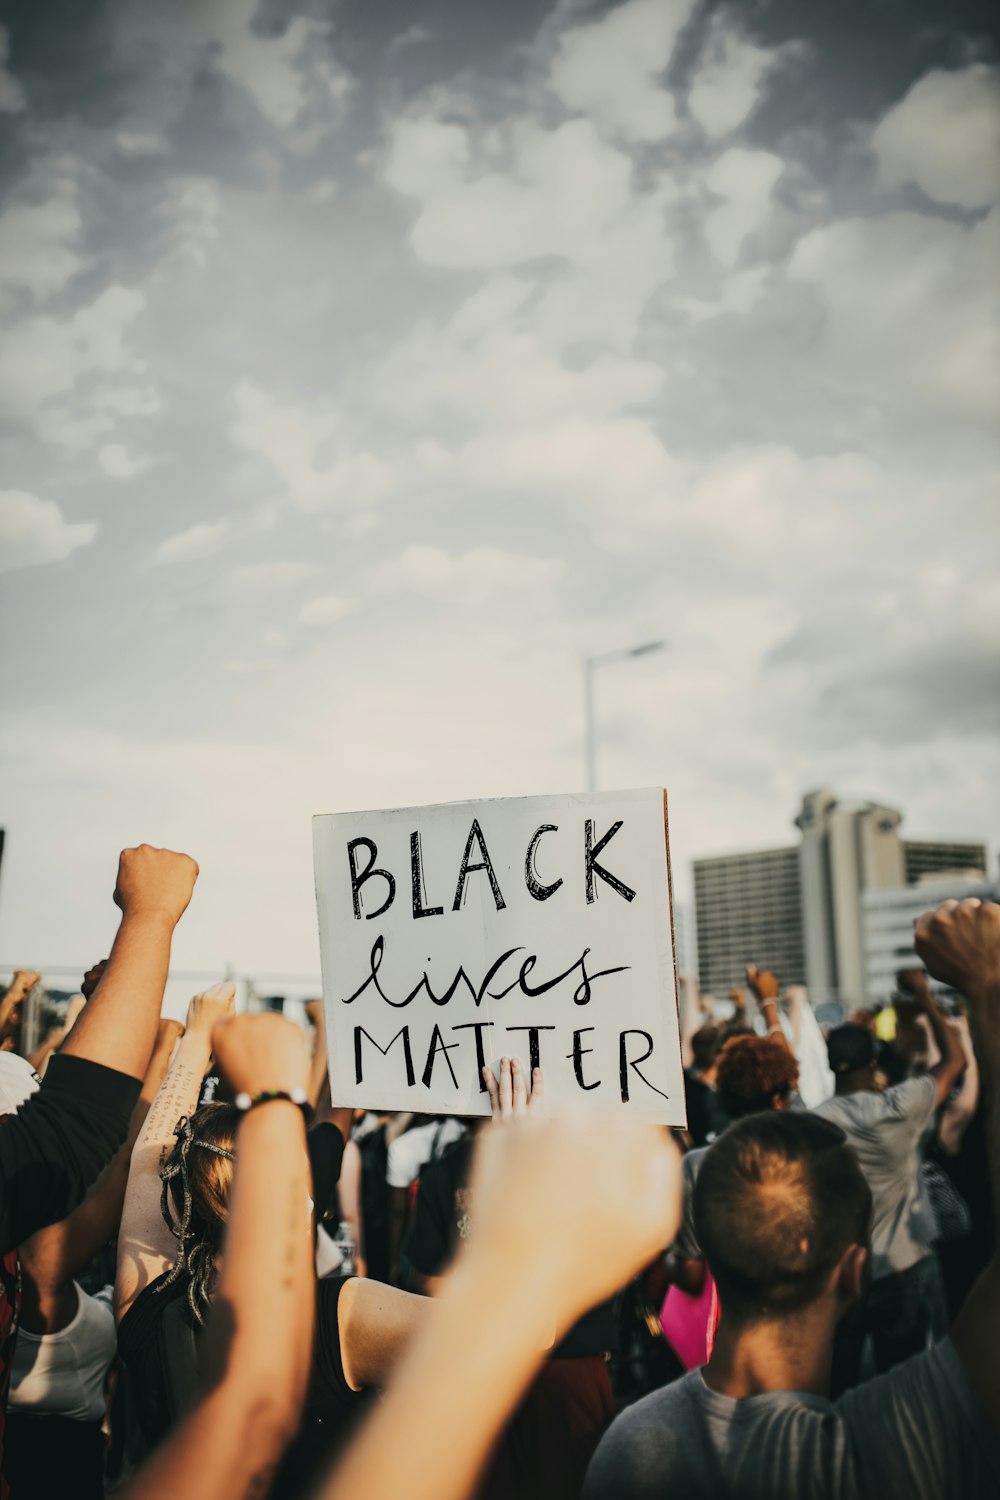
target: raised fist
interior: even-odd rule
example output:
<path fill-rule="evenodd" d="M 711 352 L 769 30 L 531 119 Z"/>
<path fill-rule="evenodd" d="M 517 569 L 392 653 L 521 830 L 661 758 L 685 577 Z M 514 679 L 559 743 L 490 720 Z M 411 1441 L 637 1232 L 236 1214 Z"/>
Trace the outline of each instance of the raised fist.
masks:
<path fill-rule="evenodd" d="M 219 1068 L 235 1093 L 245 1092 L 253 1096 L 266 1091 L 292 1092 L 305 1089 L 308 1077 L 309 1065 L 305 1033 L 291 1021 L 273 1011 L 251 1016 L 238 1016 L 216 1025 L 212 1032 L 212 1049 Z"/>
<path fill-rule="evenodd" d="M 201 1030 L 210 1031 L 217 1025 L 232 1017 L 234 1013 L 236 987 L 231 981 L 223 981 L 212 985 L 191 999 L 187 1013 L 185 1028 L 188 1033 Z"/>
<path fill-rule="evenodd" d="M 915 922 L 915 948 L 931 975 L 971 998 L 988 988 L 1000 986 L 1000 905 L 982 902 L 977 897 L 960 901 L 945 901 L 933 912 L 927 912 Z"/>
<path fill-rule="evenodd" d="M 680 1155 L 665 1129 L 622 1114 L 608 1117 L 578 1117 L 546 1122 L 530 1112 L 503 1129 L 485 1130 L 478 1137 L 470 1189 L 476 1234 L 470 1241 L 470 1252 L 493 1259 L 513 1281 L 542 1284 L 545 1306 L 562 1330 L 582 1312 L 622 1286 L 672 1242 L 680 1219 L 682 1196 Z M 601 1228 L 608 1223 L 615 1225 L 609 1236 Z"/>
<path fill-rule="evenodd" d="M 778 995 L 780 986 L 777 978 L 771 971 L 758 969 L 756 965 L 747 965 L 746 973 L 747 981 L 760 1003 L 776 999 Z"/>
<path fill-rule="evenodd" d="M 163 916 L 176 925 L 189 903 L 199 871 L 196 862 L 187 855 L 140 844 L 137 848 L 123 850 L 121 855 L 114 900 L 126 916 L 155 914 Z"/>

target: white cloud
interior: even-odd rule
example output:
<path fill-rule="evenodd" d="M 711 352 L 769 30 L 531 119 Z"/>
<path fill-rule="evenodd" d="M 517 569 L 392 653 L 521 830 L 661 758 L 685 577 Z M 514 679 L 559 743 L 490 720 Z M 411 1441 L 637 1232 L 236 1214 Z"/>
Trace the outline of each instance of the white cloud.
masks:
<path fill-rule="evenodd" d="M 810 231 L 794 247 L 787 274 L 814 285 L 827 311 L 817 356 L 828 379 L 876 404 L 880 410 L 950 420 L 959 415 L 993 433 L 1000 402 L 1000 338 L 995 321 L 996 267 L 1000 259 L 1000 209 L 973 227 L 913 213 L 896 213 L 877 218 L 845 220 Z"/>
<path fill-rule="evenodd" d="M 379 565 L 372 571 L 370 583 L 380 593 L 410 592 L 446 608 L 462 608 L 507 602 L 509 607 L 534 607 L 540 595 L 549 598 L 567 571 L 562 559 L 545 559 L 486 547 L 474 548 L 463 554 L 453 555 L 435 546 L 415 545 L 407 548 L 397 557 Z"/>
<path fill-rule="evenodd" d="M 714 160 L 705 177 L 706 186 L 713 195 L 725 201 L 708 213 L 704 223 L 704 233 L 713 252 L 724 265 L 735 266 L 746 237 L 764 224 L 771 210 L 773 189 L 784 168 L 783 160 L 772 153 L 733 147 Z"/>
<path fill-rule="evenodd" d="M 663 382 L 663 369 L 655 362 L 606 356 L 594 359 L 582 369 L 571 370 L 528 333 L 496 332 L 469 344 L 459 342 L 435 324 L 423 324 L 396 347 L 380 371 L 375 390 L 381 402 L 412 420 L 421 421 L 441 411 L 455 414 L 483 429 L 540 424 L 562 418 L 601 418 L 653 400 Z"/>
<path fill-rule="evenodd" d="M 516 117 L 501 136 L 473 144 L 463 127 L 425 115 L 405 116 L 393 129 L 385 174 L 394 189 L 418 200 L 419 210 L 411 231 L 411 243 L 422 262 L 457 269 L 478 269 L 499 273 L 473 296 L 456 318 L 455 329 L 463 337 L 494 320 L 507 319 L 537 290 L 529 325 L 552 348 L 595 341 L 629 349 L 643 309 L 655 289 L 674 274 L 674 245 L 664 217 L 679 193 L 671 174 L 654 175 L 639 187 L 634 180 L 630 155 L 599 139 L 593 121 L 577 119 L 548 130 L 528 115 Z M 521 277 L 500 274 L 524 267 Z"/>
<path fill-rule="evenodd" d="M 220 239 L 220 222 L 222 210 L 222 197 L 219 187 L 214 183 L 201 178 L 178 177 L 171 180 L 167 186 L 161 204 L 161 212 L 171 225 L 171 247 L 174 253 L 199 268 L 207 266 L 212 248 Z"/>
<path fill-rule="evenodd" d="M 148 460 L 135 456 L 121 444 L 111 443 L 102 445 L 98 452 L 98 460 L 102 469 L 109 477 L 117 479 L 128 479 L 144 471 L 148 466 Z"/>
<path fill-rule="evenodd" d="M 350 449 L 343 441 L 338 420 L 327 403 L 309 405 L 281 402 L 250 381 L 241 381 L 233 394 L 235 413 L 230 429 L 235 444 L 262 460 L 279 485 L 282 499 L 306 511 L 336 506 L 359 513 L 369 509 L 386 496 L 394 485 L 393 467 L 372 453 Z"/>
<path fill-rule="evenodd" d="M 774 59 L 774 53 L 758 47 L 731 29 L 729 18 L 722 16 L 710 27 L 704 48 L 690 87 L 688 106 L 692 115 L 711 137 L 721 137 L 734 131 L 748 119 L 760 97 L 762 80 Z"/>
<path fill-rule="evenodd" d="M 628 156 L 601 141 L 591 120 L 574 120 L 548 131 L 527 120 L 518 123 L 512 134 L 512 161 L 506 170 L 488 170 L 485 161 L 475 163 L 479 171 L 466 170 L 467 142 L 462 145 L 460 127 L 447 127 L 448 151 L 425 160 L 409 138 L 414 127 L 422 140 L 427 134 L 427 122 L 403 120 L 395 128 L 386 177 L 392 187 L 421 201 L 421 209 L 410 235 L 416 254 L 429 264 L 458 268 L 490 269 L 514 266 L 548 254 L 575 259 L 588 240 L 612 226 L 629 201 L 632 166 Z"/>
<path fill-rule="evenodd" d="M 68 523 L 56 504 L 20 490 L 2 490 L 0 494 L 0 571 L 8 571 L 60 561 L 80 547 L 91 543 L 97 531 L 96 523 Z"/>
<path fill-rule="evenodd" d="M 670 61 L 678 35 L 694 10 L 694 0 L 629 0 L 608 12 L 598 21 L 566 30 L 559 39 L 549 78 L 549 87 L 568 108 L 588 114 L 607 129 L 629 140 L 644 142 L 661 140 L 673 132 L 677 123 L 673 98 L 657 81 Z"/>
<path fill-rule="evenodd" d="M 353 610 L 354 605 L 351 599 L 335 594 L 328 594 L 315 598 L 303 605 L 298 614 L 299 622 L 307 626 L 321 627 L 337 623 Z"/>
<path fill-rule="evenodd" d="M 253 31 L 247 23 L 253 16 L 239 0 L 216 1 L 214 21 L 221 46 L 219 65 L 236 83 L 250 92 L 261 111 L 277 126 L 287 128 L 296 120 L 308 98 L 308 79 L 311 73 L 318 78 L 333 100 L 341 100 L 350 86 L 349 74 L 334 60 L 330 47 L 331 24 L 299 16 L 292 21 L 281 36 L 263 36 Z"/>
<path fill-rule="evenodd" d="M 26 102 L 24 91 L 20 83 L 10 72 L 6 65 L 9 57 L 9 33 L 6 27 L 0 25 L 0 113 L 15 113 L 25 108 Z"/>
<path fill-rule="evenodd" d="M 918 79 L 904 98 L 883 117 L 872 134 L 872 145 L 878 157 L 880 182 L 891 188 L 913 182 L 935 201 L 972 210 L 989 206 L 1000 199 L 1000 69 L 977 63 L 963 70 L 951 72 L 935 70 Z"/>
<path fill-rule="evenodd" d="M 230 530 L 230 523 L 227 519 L 213 522 L 200 522 L 164 540 L 156 550 L 153 559 L 154 566 L 197 560 L 217 553 L 224 545 Z"/>
<path fill-rule="evenodd" d="M 568 417 L 533 426 L 482 431 L 453 453 L 437 455 L 437 471 L 465 490 L 508 495 L 556 506 L 577 521 L 595 528 L 597 542 L 611 551 L 628 551 L 635 543 L 637 529 L 667 525 L 687 481 L 685 469 L 669 453 L 648 422 L 633 417 L 619 416 L 590 420 Z"/>
<path fill-rule="evenodd" d="M 232 570 L 228 577 L 230 582 L 241 590 L 254 593 L 273 592 L 295 586 L 314 576 L 320 569 L 318 564 L 286 560 L 275 560 L 266 563 L 246 565 Z"/>
<path fill-rule="evenodd" d="M 16 201 L 0 215 L 0 295 L 25 290 L 38 302 L 59 292 L 84 263 L 76 246 L 81 226 L 76 182 L 66 176 L 59 176 L 53 183 L 46 173 L 35 173 L 29 181 L 28 201 Z"/>
<path fill-rule="evenodd" d="M 0 400 L 19 415 L 34 415 L 44 403 L 71 392 L 79 379 L 88 374 L 109 377 L 140 374 L 145 366 L 128 348 L 127 336 L 146 303 L 142 291 L 114 284 L 104 288 L 94 300 L 63 320 L 44 315 L 25 318 L 8 328 L 0 345 Z"/>

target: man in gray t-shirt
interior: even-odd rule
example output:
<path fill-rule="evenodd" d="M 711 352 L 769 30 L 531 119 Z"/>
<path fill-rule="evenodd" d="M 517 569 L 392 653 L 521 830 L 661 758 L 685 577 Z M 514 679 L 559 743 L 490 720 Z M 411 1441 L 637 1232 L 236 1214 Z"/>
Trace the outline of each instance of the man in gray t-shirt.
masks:
<path fill-rule="evenodd" d="M 865 1338 L 871 1336 L 877 1370 L 881 1373 L 926 1348 L 931 1331 L 941 1326 L 943 1308 L 933 1252 L 934 1227 L 921 1182 L 921 1144 L 965 1063 L 959 1035 L 946 1023 L 931 995 L 922 970 L 906 970 L 898 978 L 916 998 L 938 1042 L 941 1058 L 928 1073 L 880 1092 L 876 1084 L 876 1043 L 867 1027 L 850 1024 L 834 1029 L 828 1037 L 828 1056 L 836 1081 L 836 1095 L 817 1106 L 815 1112 L 844 1130 L 873 1194 L 871 1292 L 864 1304 L 843 1320 L 838 1330 L 834 1354 L 832 1389 L 836 1395 L 856 1382 Z"/>
<path fill-rule="evenodd" d="M 942 1500 L 953 1495 L 968 1500 L 1000 1494 L 1000 1260 L 996 1255 L 971 1292 L 947 1339 L 833 1403 L 827 1395 L 836 1325 L 863 1296 L 868 1278 L 872 1193 L 842 1129 L 814 1113 L 766 1112 L 735 1123 L 704 1153 L 693 1189 L 696 1236 L 717 1286 L 722 1316 L 707 1365 L 625 1411 L 610 1427 L 591 1462 L 582 1500 L 803 1500 L 896 1500 Z M 917 924 L 916 945 L 932 973 L 968 997 L 988 1110 L 986 1127 L 990 1185 L 996 1202 L 1000 1194 L 1000 906 L 949 902 Z"/>
<path fill-rule="evenodd" d="M 635 1403 L 613 1423 L 591 1462 L 582 1500 L 730 1500 L 905 1500 L 972 1499 L 1000 1494 L 1000 1437 L 987 1421 L 951 1342 L 947 1341 L 845 1395 L 836 1403 L 810 1392 L 776 1391 L 737 1400 L 708 1387 L 701 1369 Z"/>

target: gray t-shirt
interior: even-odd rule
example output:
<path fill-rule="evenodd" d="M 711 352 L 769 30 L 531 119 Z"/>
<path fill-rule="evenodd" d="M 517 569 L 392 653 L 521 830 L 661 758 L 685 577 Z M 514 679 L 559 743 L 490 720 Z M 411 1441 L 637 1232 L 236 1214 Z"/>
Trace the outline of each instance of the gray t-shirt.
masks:
<path fill-rule="evenodd" d="M 871 1189 L 873 1198 L 872 1273 L 875 1279 L 906 1270 L 927 1255 L 934 1239 L 934 1225 L 920 1179 L 920 1140 L 936 1113 L 937 1089 L 934 1078 L 924 1075 L 879 1092 L 861 1092 L 828 1099 L 812 1111 L 844 1129 Z"/>
<path fill-rule="evenodd" d="M 983 1411 L 949 1339 L 930 1350 L 846 1394 L 836 1403 L 809 1393 L 777 1392 L 736 1400 L 708 1389 L 699 1369 L 633 1405 L 613 1422 L 592 1458 L 581 1500 L 859 1500 L 972 1500 L 1000 1495 L 1000 1437 Z"/>

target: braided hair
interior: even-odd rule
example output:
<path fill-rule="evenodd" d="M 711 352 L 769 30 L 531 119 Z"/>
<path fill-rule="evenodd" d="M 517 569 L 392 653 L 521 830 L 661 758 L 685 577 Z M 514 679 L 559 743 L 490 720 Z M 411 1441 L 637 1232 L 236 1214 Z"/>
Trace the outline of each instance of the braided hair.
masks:
<path fill-rule="evenodd" d="M 197 1322 L 202 1325 L 214 1285 L 217 1259 L 227 1220 L 238 1113 L 232 1105 L 210 1103 L 199 1109 L 192 1118 L 182 1117 L 173 1131 L 177 1140 L 161 1169 L 161 1212 L 167 1226 L 178 1241 L 178 1252 L 173 1267 L 157 1289 L 161 1292 L 184 1276 L 187 1280 L 187 1300 Z"/>

